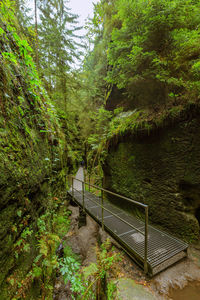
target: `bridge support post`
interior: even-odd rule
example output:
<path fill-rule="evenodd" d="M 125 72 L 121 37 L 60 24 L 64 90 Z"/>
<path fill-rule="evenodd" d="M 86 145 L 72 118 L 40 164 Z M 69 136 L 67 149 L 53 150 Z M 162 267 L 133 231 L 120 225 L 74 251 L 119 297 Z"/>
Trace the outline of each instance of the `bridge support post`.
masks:
<path fill-rule="evenodd" d="M 144 254 L 144 271 L 146 275 L 148 272 L 148 266 L 147 262 L 148 256 L 148 207 L 149 206 L 145 207 L 145 247 L 144 251 L 145 249 Z"/>
<path fill-rule="evenodd" d="M 85 191 L 84 182 L 82 182 L 82 198 L 83 208 L 84 213 L 85 211 Z"/>
<path fill-rule="evenodd" d="M 102 229 L 104 232 L 104 210 L 103 203 L 104 205 L 103 196 L 103 190 L 101 190 L 101 201 L 102 215 Z"/>
<path fill-rule="evenodd" d="M 72 199 L 74 202 L 74 178 L 72 176 Z"/>
<path fill-rule="evenodd" d="M 78 228 L 81 228 L 82 226 L 86 226 L 87 222 L 87 216 L 85 212 L 82 208 L 79 207 L 79 213 L 78 224 Z"/>

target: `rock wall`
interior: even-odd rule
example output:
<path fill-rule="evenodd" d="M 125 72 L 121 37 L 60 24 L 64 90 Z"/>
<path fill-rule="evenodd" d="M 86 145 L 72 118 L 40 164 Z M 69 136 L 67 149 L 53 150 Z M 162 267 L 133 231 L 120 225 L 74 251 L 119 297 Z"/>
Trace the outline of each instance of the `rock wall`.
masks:
<path fill-rule="evenodd" d="M 12 288 L 13 282 L 9 285 L 7 279 L 12 273 L 16 277 L 23 277 L 29 269 L 33 258 L 37 252 L 37 248 L 34 231 L 30 239 L 30 247 L 24 255 L 20 256 L 18 255 L 21 245 L 19 241 L 24 229 L 36 222 L 39 215 L 48 207 L 47 196 L 49 196 L 50 188 L 58 178 L 61 185 L 63 184 L 62 179 L 66 174 L 63 169 L 63 159 L 67 159 L 67 153 L 64 153 L 65 143 L 65 138 L 60 128 L 55 111 L 40 81 L 34 64 L 31 55 L 31 50 L 26 40 L 19 36 L 17 25 L 12 8 L 12 3 L 7 1 L 0 2 L 0 296 L 1 299 L 12 299 L 9 293 Z"/>
<path fill-rule="evenodd" d="M 109 153 L 104 167 L 105 183 L 106 188 L 149 205 L 149 216 L 151 222 L 160 226 L 164 229 L 185 240 L 191 242 L 198 239 L 199 235 L 200 207 L 200 121 L 199 113 L 194 116 L 187 117 L 165 128 L 155 130 L 148 134 L 138 132 L 134 135 L 128 134 L 117 143 L 112 143 L 109 148 Z M 113 199 L 109 199 L 133 213 L 136 213 L 133 207 L 123 201 Z M 137 214 L 141 215 L 141 211 L 137 211 Z"/>

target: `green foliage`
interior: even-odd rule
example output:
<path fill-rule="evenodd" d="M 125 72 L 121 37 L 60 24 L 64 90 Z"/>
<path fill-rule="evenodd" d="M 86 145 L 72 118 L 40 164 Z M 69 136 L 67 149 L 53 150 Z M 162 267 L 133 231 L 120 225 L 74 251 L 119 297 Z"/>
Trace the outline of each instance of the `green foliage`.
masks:
<path fill-rule="evenodd" d="M 15 8 L 16 16 L 20 26 L 20 32 L 22 32 L 28 37 L 30 42 L 33 42 L 34 36 L 33 30 L 32 27 L 32 22 L 31 11 L 29 7 L 28 6 L 28 0 L 15 0 Z"/>
<path fill-rule="evenodd" d="M 14 174 L 18 171 L 17 177 L 24 176 L 27 178 L 27 169 L 23 167 L 26 162 L 26 157 L 30 157 L 32 162 L 33 168 L 37 169 L 36 173 L 41 177 L 41 170 L 47 169 L 43 174 L 44 176 L 52 171 L 57 172 L 58 166 L 66 165 L 67 161 L 67 149 L 70 154 L 68 161 L 73 164 L 78 157 L 73 155 L 72 142 L 66 142 L 64 138 L 56 111 L 43 87 L 34 63 L 32 57 L 33 52 L 26 39 L 20 34 L 14 14 L 14 7 L 13 2 L 8 0 L 0 2 L 1 34 L 2 43 L 1 46 L 1 59 L 2 63 L 0 67 L 1 71 L 2 83 L 0 86 L 1 108 L 3 113 L 0 120 L 1 134 L 7 131 L 7 136 L 1 140 L 0 146 L 1 154 L 5 156 L 3 159 L 8 168 L 10 168 L 10 172 Z M 39 161 L 37 154 L 42 153 Z M 21 163 L 21 155 L 25 156 Z M 46 149 L 41 151 L 42 146 Z M 68 120 L 66 120 L 65 124 L 68 124 Z M 73 132 L 74 136 L 78 132 Z M 49 158 L 49 163 L 45 159 Z M 9 163 L 12 159 L 12 164 Z M 33 154 L 33 147 L 35 150 Z"/>
<path fill-rule="evenodd" d="M 60 129 L 58 123 L 60 123 L 66 134 L 66 138 L 60 135 L 59 146 L 64 152 L 69 154 L 69 160 L 75 167 L 75 161 L 80 161 L 80 155 L 77 149 L 81 147 L 81 142 L 77 140 L 78 131 L 74 114 L 70 109 L 70 98 L 74 91 L 72 84 L 75 80 L 73 75 L 70 69 L 74 59 L 80 57 L 80 51 L 76 48 L 80 45 L 74 40 L 76 31 L 80 29 L 77 25 L 77 16 L 70 13 L 63 1 L 48 1 L 48 3 L 44 3 L 37 1 L 41 14 L 41 26 L 39 26 L 39 39 L 43 42 L 39 45 L 40 51 L 40 65 L 39 72 L 42 77 L 43 84 L 40 79 L 33 60 L 36 55 L 35 50 L 35 33 L 33 33 L 33 25 L 27 16 L 28 12 L 26 0 L 17 0 L 14 6 L 14 1 L 5 0 L 1 4 L 1 19 L 3 23 L 0 24 L 2 28 L 0 33 L 5 43 L 12 43 L 13 47 L 6 47 L 2 49 L 1 54 L 4 60 L 3 63 L 8 69 L 5 68 L 9 78 L 8 83 L 12 83 L 13 73 L 19 76 L 14 80 L 15 86 L 19 86 L 17 95 L 20 105 L 16 106 L 18 112 L 23 118 L 23 129 L 33 140 L 37 139 L 32 130 L 32 124 L 27 124 L 27 117 L 33 125 L 38 124 L 40 132 L 47 140 L 55 141 L 55 133 Z M 35 114 L 35 118 L 30 119 L 28 115 L 30 113 L 29 109 L 21 100 L 27 101 L 28 96 L 31 113 Z M 23 69 L 25 71 L 21 75 L 25 80 L 25 84 L 20 82 L 19 71 Z M 67 163 L 67 155 L 59 161 L 66 165 Z M 49 95 L 52 100 L 48 98 L 47 93 L 42 86 L 44 84 L 47 89 Z M 14 15 L 16 14 L 19 20 L 21 27 L 19 27 Z M 40 118 L 41 113 L 47 116 L 42 121 Z M 4 25 L 9 30 L 9 34 L 5 34 Z M 27 40 L 28 39 L 33 46 L 33 51 Z M 25 15 L 23 20 L 22 9 Z M 22 35 L 22 31 L 26 36 Z M 23 93 L 27 93 L 26 97 Z"/>
<path fill-rule="evenodd" d="M 196 101 L 199 97 L 198 74 L 195 75 L 195 68 L 198 64 L 200 50 L 199 45 L 199 11 L 200 7 L 199 1 L 177 0 L 169 0 L 165 1 L 161 0 L 149 1 L 144 0 L 134 1 L 117 0 L 116 5 L 117 14 L 112 17 L 121 23 L 121 27 L 114 27 L 112 31 L 112 40 L 109 45 L 108 56 L 109 63 L 112 67 L 108 73 L 107 79 L 109 83 L 116 84 L 120 89 L 125 88 L 129 96 L 136 106 L 140 106 L 158 104 L 169 101 L 168 94 L 172 93 L 177 94 L 179 99 L 183 99 Z M 145 89 L 141 88 L 145 85 Z"/>
<path fill-rule="evenodd" d="M 88 22 L 88 51 L 81 76 L 82 84 L 79 94 L 82 100 L 82 110 L 79 116 L 80 127 L 88 155 L 88 170 L 93 169 L 105 160 L 109 140 L 129 132 L 135 132 L 139 129 L 150 132 L 154 127 L 163 125 L 165 120 L 178 117 L 185 108 L 193 103 L 198 103 L 200 93 L 199 76 L 199 59 L 200 51 L 199 44 L 200 2 L 191 0 L 127 0 L 101 0 L 94 7 L 94 18 Z M 107 116 L 110 112 L 105 111 L 103 116 L 101 112 L 105 104 L 110 102 L 113 107 L 123 106 L 125 111 L 130 109 L 130 112 Z M 122 100 L 118 99 L 119 94 L 113 94 L 116 87 L 120 90 Z M 95 44 L 92 51 L 90 47 L 91 43 Z M 85 110 L 89 111 L 86 116 Z"/>
<path fill-rule="evenodd" d="M 38 34 L 41 41 L 39 45 L 40 53 L 40 71 L 45 80 L 49 93 L 57 107 L 62 109 L 66 113 L 65 109 L 68 98 L 68 85 L 71 80 L 70 72 L 71 66 L 76 59 L 78 59 L 81 54 L 80 49 L 82 46 L 75 40 L 76 36 L 76 31 L 80 29 L 77 25 L 77 20 L 78 16 L 71 13 L 67 6 L 65 1 L 59 0 L 52 0 L 45 3 L 41 3 L 39 7 L 41 13 L 40 15 L 41 23 L 39 26 Z"/>
<path fill-rule="evenodd" d="M 111 119 L 113 113 L 106 110 L 102 107 L 100 107 L 97 112 L 91 112 L 90 114 L 91 126 L 93 130 L 94 133 L 91 133 L 89 137 L 88 138 L 88 143 L 91 147 L 92 151 L 93 150 L 97 149 L 100 142 L 106 137 L 108 128 L 108 124 Z"/>
<path fill-rule="evenodd" d="M 111 249 L 111 242 L 109 238 L 100 246 L 100 249 L 97 248 L 96 252 L 97 254 L 97 261 L 98 273 L 100 278 L 104 278 L 107 272 L 109 272 L 111 268 L 114 264 L 115 263 L 121 260 L 121 259 L 120 255 L 115 252 L 113 254 L 112 252 L 114 249 L 115 248 Z"/>
<path fill-rule="evenodd" d="M 83 294 L 84 290 L 85 292 L 85 287 L 83 284 L 82 280 L 81 273 L 79 273 L 81 264 L 74 258 L 69 256 L 60 260 L 59 264 L 60 268 L 60 271 L 63 276 L 63 278 L 66 285 L 69 281 L 70 283 L 70 289 L 73 294 Z"/>
<path fill-rule="evenodd" d="M 77 25 L 77 16 L 70 13 L 63 0 L 37 1 L 41 23 L 38 28 L 39 44 L 39 69 L 36 69 L 33 59 L 36 55 L 36 35 L 33 31 L 33 24 L 28 17 L 25 0 L 5 0 L 0 2 L 0 57 L 1 61 L 0 68 L 1 79 L 0 88 L 0 106 L 2 113 L 0 117 L 0 165 L 5 176 L 0 178 L 2 187 L 11 179 L 16 187 L 20 189 L 23 196 L 39 183 L 49 180 L 53 183 L 56 179 L 52 174 L 63 180 L 67 168 L 74 166 L 86 153 L 88 171 L 94 170 L 102 176 L 101 166 L 104 162 L 107 154 L 109 141 L 129 132 L 134 133 L 140 130 L 150 131 L 155 126 L 159 126 L 168 118 L 177 118 L 186 105 L 199 101 L 200 83 L 200 45 L 199 41 L 200 31 L 200 2 L 196 0 L 101 0 L 94 7 L 94 18 L 88 21 L 87 52 L 82 69 L 74 73 L 71 68 L 74 59 L 80 57 L 79 44 L 72 40 L 76 37 Z M 10 286 L 18 286 L 18 297 L 23 297 L 25 292 L 30 286 L 32 280 L 37 279 L 43 286 L 42 296 L 49 298 L 52 290 L 52 279 L 58 266 L 65 281 L 70 283 L 71 290 L 75 298 L 82 297 L 90 299 L 94 296 L 94 285 L 103 286 L 110 269 L 118 258 L 108 250 L 109 245 L 104 244 L 101 249 L 97 249 L 97 262 L 84 269 L 81 275 L 77 275 L 81 265 L 71 254 L 58 261 L 55 251 L 69 223 L 67 214 L 58 216 L 55 207 L 46 209 L 46 213 L 37 220 L 38 231 L 36 236 L 38 250 L 38 254 L 24 282 L 17 282 L 14 278 L 10 278 Z M 34 230 L 28 223 L 29 217 L 20 224 L 20 238 L 14 243 L 15 259 L 20 259 L 20 255 L 31 251 L 30 240 Z M 15 212 L 15 218 L 19 221 L 27 215 L 20 203 Z M 124 110 L 120 108 L 111 112 L 104 108 L 113 96 L 114 107 L 124 106 Z M 112 93 L 115 86 L 122 91 L 123 101 L 118 105 L 118 96 L 114 97 Z M 108 300 L 115 291 L 111 283 L 108 289 Z M 15 236 L 18 231 L 18 223 L 12 225 L 12 232 Z M 15 18 L 15 14 L 19 18 L 20 27 Z M 12 197 L 13 188 L 8 196 Z M 24 5 L 24 17 L 21 13 Z M 43 88 L 42 81 L 48 91 Z"/>
<path fill-rule="evenodd" d="M 14 1 L 0 1 L 0 35 L 1 39 L 0 48 L 0 135 L 0 165 L 1 169 L 0 180 L 1 215 L 0 220 L 3 236 L 0 245 L 2 250 L 0 259 L 1 267 L 0 285 L 6 295 L 1 299 L 9 299 L 16 290 L 19 300 L 29 293 L 33 282 L 37 278 L 36 282 L 43 287 L 42 293 L 47 296 L 52 290 L 52 280 L 55 275 L 55 271 L 58 265 L 55 250 L 61 238 L 69 224 L 67 215 L 63 215 L 58 218 L 55 209 L 51 209 L 51 201 L 46 198 L 41 200 L 42 186 L 50 186 L 57 182 L 56 189 L 62 187 L 69 169 L 74 166 L 78 155 L 74 155 L 69 139 L 66 141 L 56 110 L 42 85 L 32 57 L 34 53 L 25 37 L 21 32 L 17 21 Z M 41 211 L 46 211 L 46 217 L 40 217 L 38 221 L 38 230 L 36 235 L 36 228 L 35 219 Z M 33 257 L 37 257 L 35 263 Z M 6 286 L 10 282 L 12 286 Z M 70 148 L 70 155 L 67 154 Z"/>
<path fill-rule="evenodd" d="M 89 174 L 93 169 L 93 173 L 97 173 L 98 175 L 102 176 L 102 172 L 101 168 L 107 156 L 107 150 L 109 141 L 115 137 L 122 136 L 129 132 L 134 133 L 140 128 L 150 131 L 153 126 L 152 124 L 148 122 L 147 115 L 143 110 L 138 110 L 123 112 L 123 108 L 118 108 L 113 112 L 107 111 L 102 107 L 96 112 L 90 114 L 91 118 L 91 122 L 93 122 L 91 127 L 94 133 L 91 132 L 89 136 L 87 141 L 89 148 L 87 159 L 88 161 L 87 165 Z"/>
<path fill-rule="evenodd" d="M 117 262 L 121 259 L 119 254 L 115 253 L 111 246 L 110 240 L 108 238 L 100 247 L 96 247 L 97 263 L 92 263 L 87 267 L 82 268 L 78 260 L 75 256 L 71 251 L 71 249 L 67 246 L 64 251 L 64 258 L 59 260 L 59 268 L 64 280 L 65 284 L 70 284 L 71 295 L 72 299 L 80 299 L 89 300 L 96 299 L 96 294 L 98 297 L 102 296 L 102 291 L 103 285 L 100 289 L 100 286 L 112 275 L 116 275 L 116 266 Z M 108 286 L 108 292 L 106 286 L 103 293 L 108 294 L 109 299 L 115 299 L 112 296 L 114 292 L 114 289 L 111 283 Z"/>
<path fill-rule="evenodd" d="M 102 138 L 100 134 L 104 134 L 103 126 L 106 127 L 106 120 L 110 120 L 111 114 L 103 108 L 110 90 L 110 86 L 106 83 L 105 78 L 107 74 L 107 49 L 110 36 L 111 28 L 109 21 L 113 11 L 113 1 L 102 1 L 94 5 L 94 18 L 89 20 L 86 27 L 88 30 L 87 39 L 87 50 L 84 61 L 83 68 L 78 79 L 80 83 L 76 95 L 73 99 L 73 104 L 78 112 L 77 117 L 79 121 L 80 131 L 86 150 L 92 145 L 94 151 L 96 146 Z M 101 133 L 95 131 L 96 125 Z M 90 161 L 91 157 L 87 160 Z"/>
<path fill-rule="evenodd" d="M 8 278 L 8 282 L 16 289 L 15 299 L 21 299 L 21 297 L 27 297 L 27 294 L 32 284 L 33 280 L 37 280 L 41 287 L 40 295 L 48 299 L 52 299 L 53 285 L 56 271 L 59 266 L 59 261 L 55 251 L 57 249 L 62 237 L 67 233 L 69 226 L 68 212 L 63 212 L 63 210 L 58 208 L 59 199 L 54 197 L 54 202 L 53 199 L 49 199 L 51 206 L 47 209 L 46 213 L 40 216 L 37 221 L 37 233 L 33 225 L 27 226 L 23 231 L 20 237 L 14 246 L 16 262 L 17 264 L 21 256 L 30 255 L 30 252 L 33 251 L 31 244 L 31 239 L 34 239 L 37 246 L 37 255 L 33 260 L 32 264 L 29 271 L 23 279 L 20 278 L 20 274 L 11 276 Z"/>
<path fill-rule="evenodd" d="M 100 246 L 100 248 L 96 247 L 96 252 L 97 260 L 96 264 L 92 263 L 89 267 L 85 267 L 83 271 L 84 276 L 86 279 L 90 279 L 90 283 L 87 288 L 84 294 L 83 293 L 83 299 L 85 299 L 84 297 L 86 297 L 88 292 L 92 289 L 94 284 L 96 283 L 96 289 L 97 295 L 101 296 L 109 294 L 111 297 L 112 293 L 110 287 L 108 291 L 107 286 L 107 281 L 110 275 L 116 275 L 116 268 L 117 262 L 121 261 L 121 256 L 115 252 L 114 253 L 114 248 L 111 249 L 111 243 L 109 239 L 108 239 Z"/>
<path fill-rule="evenodd" d="M 145 116 L 145 113 L 144 112 L 140 110 L 140 111 L 135 110 L 133 111 L 123 112 L 118 115 L 119 116 L 114 117 L 110 123 L 110 129 L 109 133 L 108 138 L 111 137 L 119 135 L 124 135 L 126 132 L 131 131 L 132 133 L 140 127 L 144 126 L 143 125 L 143 121 Z M 145 125 L 147 126 L 147 122 Z"/>
<path fill-rule="evenodd" d="M 109 300 L 113 300 L 115 296 L 116 288 L 117 290 L 116 285 L 117 284 L 113 282 L 113 281 L 111 281 L 108 283 L 107 290 L 107 299 Z"/>
<path fill-rule="evenodd" d="M 92 169 L 94 169 L 96 165 L 100 166 L 103 162 L 106 156 L 106 151 L 105 146 L 104 148 L 109 132 L 109 123 L 111 120 L 113 113 L 106 110 L 102 107 L 101 107 L 95 112 L 90 112 L 90 132 L 88 132 L 88 135 L 87 144 L 89 147 L 89 149 L 87 157 L 87 165 L 89 173 L 90 173 Z M 103 175 L 101 174 L 101 170 L 97 170 L 98 175 Z"/>

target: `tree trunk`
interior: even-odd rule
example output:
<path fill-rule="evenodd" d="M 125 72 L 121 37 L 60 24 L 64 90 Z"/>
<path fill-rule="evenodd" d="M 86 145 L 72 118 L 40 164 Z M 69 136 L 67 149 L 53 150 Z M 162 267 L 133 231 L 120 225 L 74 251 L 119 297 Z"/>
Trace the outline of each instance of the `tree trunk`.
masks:
<path fill-rule="evenodd" d="M 39 70 L 39 63 L 38 48 L 38 27 L 37 12 L 37 0 L 34 0 L 35 14 L 35 39 L 36 37 L 35 46 L 35 58 L 36 62 L 37 70 Z"/>

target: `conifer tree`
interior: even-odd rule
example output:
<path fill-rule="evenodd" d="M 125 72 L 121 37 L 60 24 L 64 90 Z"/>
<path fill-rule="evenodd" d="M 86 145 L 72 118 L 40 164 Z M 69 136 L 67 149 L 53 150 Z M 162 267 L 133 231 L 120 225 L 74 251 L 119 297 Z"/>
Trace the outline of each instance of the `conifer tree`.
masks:
<path fill-rule="evenodd" d="M 34 5 L 35 21 L 35 57 L 37 69 L 39 68 L 39 55 L 38 51 L 39 53 L 38 48 L 38 25 L 37 10 L 37 0 L 34 0 Z"/>
<path fill-rule="evenodd" d="M 17 18 L 18 20 L 19 26 L 20 24 L 20 29 L 24 34 L 28 35 L 28 31 L 27 28 L 31 26 L 31 23 L 32 19 L 30 15 L 30 8 L 28 8 L 27 1 L 27 0 L 15 0 L 15 4 L 16 10 L 15 8 Z"/>
<path fill-rule="evenodd" d="M 41 66 L 42 74 L 48 86 L 48 91 L 53 94 L 53 98 L 63 104 L 67 102 L 67 82 L 68 74 L 75 59 L 78 59 L 80 55 L 80 47 L 79 43 L 75 41 L 76 36 L 75 32 L 81 28 L 77 26 L 77 20 L 78 16 L 71 13 L 64 0 L 51 0 L 40 5 L 40 10 L 41 12 L 40 17 L 41 23 L 38 29 L 40 42 L 40 46 Z"/>

